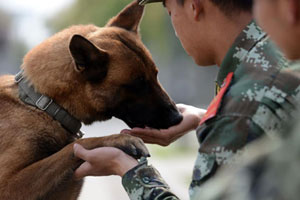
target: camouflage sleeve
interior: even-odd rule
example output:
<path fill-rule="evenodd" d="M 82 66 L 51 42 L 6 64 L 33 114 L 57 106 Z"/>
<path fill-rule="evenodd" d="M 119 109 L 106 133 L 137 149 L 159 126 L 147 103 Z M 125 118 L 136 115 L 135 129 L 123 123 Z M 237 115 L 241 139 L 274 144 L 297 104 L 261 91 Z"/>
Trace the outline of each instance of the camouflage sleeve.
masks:
<path fill-rule="evenodd" d="M 123 186 L 128 194 L 131 200 L 179 200 L 179 198 L 170 191 L 169 187 L 163 179 L 157 170 L 151 166 L 148 165 L 146 159 L 137 166 L 129 171 L 123 176 L 122 181 Z"/>
<path fill-rule="evenodd" d="M 190 195 L 191 199 L 197 199 L 197 197 L 201 196 L 202 191 L 202 184 L 211 178 L 216 172 L 220 166 L 225 165 L 232 164 L 238 161 L 237 155 L 242 153 L 242 150 L 245 145 L 256 138 L 257 138 L 264 134 L 264 131 L 253 122 L 250 117 L 232 116 L 223 116 L 221 117 L 217 117 L 206 124 L 198 128 L 197 133 L 200 144 L 201 144 L 199 150 L 196 162 L 194 167 L 193 176 L 192 182 L 190 186 Z"/>

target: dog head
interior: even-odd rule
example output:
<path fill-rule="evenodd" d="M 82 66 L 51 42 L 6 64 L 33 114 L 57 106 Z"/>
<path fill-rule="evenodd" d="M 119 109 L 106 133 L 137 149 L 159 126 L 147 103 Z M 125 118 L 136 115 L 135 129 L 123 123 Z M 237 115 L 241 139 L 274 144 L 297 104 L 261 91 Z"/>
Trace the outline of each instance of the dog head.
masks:
<path fill-rule="evenodd" d="M 26 76 L 36 89 L 41 93 L 49 96 L 80 120 L 87 124 L 98 121 L 109 119 L 114 116 L 126 122 L 129 127 L 142 127 L 147 126 L 155 128 L 167 128 L 180 122 L 182 118 L 174 103 L 161 86 L 157 78 L 158 71 L 148 51 L 142 43 L 138 32 L 139 24 L 143 14 L 143 7 L 138 5 L 137 2 L 133 2 L 121 11 L 118 15 L 111 19 L 105 27 L 101 28 L 91 25 L 86 25 L 74 26 L 59 33 L 50 38 L 32 50 L 25 56 L 23 66 Z"/>

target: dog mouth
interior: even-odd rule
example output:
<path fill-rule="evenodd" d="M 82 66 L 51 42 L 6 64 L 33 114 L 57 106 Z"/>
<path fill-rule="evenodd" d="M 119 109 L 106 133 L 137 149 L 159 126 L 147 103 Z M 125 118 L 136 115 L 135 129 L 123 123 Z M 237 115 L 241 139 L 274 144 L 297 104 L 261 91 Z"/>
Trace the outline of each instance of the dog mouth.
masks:
<path fill-rule="evenodd" d="M 146 126 L 146 125 L 133 120 L 126 118 L 128 119 L 122 120 L 131 128 L 136 128 L 134 127 L 141 128 L 145 128 Z"/>
<path fill-rule="evenodd" d="M 126 123 L 128 127 L 133 128 L 143 128 L 150 127 L 156 129 L 166 129 L 172 126 L 179 124 L 182 120 L 182 115 L 175 111 L 168 115 L 161 115 L 156 117 L 150 116 L 150 114 L 143 113 L 143 115 L 141 114 L 135 114 L 137 115 L 132 114 L 131 115 L 129 111 L 127 112 L 115 112 L 113 116 L 121 120 Z"/>

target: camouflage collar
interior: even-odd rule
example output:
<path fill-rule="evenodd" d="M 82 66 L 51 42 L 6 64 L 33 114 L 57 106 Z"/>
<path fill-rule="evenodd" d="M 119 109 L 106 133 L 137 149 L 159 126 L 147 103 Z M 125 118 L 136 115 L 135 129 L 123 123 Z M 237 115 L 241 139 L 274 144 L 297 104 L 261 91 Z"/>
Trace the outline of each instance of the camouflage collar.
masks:
<path fill-rule="evenodd" d="M 240 34 L 235 41 L 225 57 L 220 67 L 216 82 L 216 92 L 218 92 L 218 88 L 220 88 L 225 78 L 230 72 L 234 72 L 239 64 L 244 59 L 247 54 L 256 44 L 264 38 L 266 37 L 266 33 L 262 31 L 262 29 L 258 26 L 254 20 L 252 20 L 245 28 Z"/>

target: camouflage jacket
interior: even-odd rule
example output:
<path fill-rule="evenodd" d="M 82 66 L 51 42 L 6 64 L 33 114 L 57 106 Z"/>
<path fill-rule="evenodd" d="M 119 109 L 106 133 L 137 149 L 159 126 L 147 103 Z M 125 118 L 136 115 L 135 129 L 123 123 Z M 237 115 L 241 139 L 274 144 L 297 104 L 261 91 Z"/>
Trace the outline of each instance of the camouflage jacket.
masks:
<path fill-rule="evenodd" d="M 300 117 L 298 108 L 297 118 L 289 123 L 287 125 L 282 133 L 277 133 L 283 137 L 279 140 L 271 140 L 266 136 L 248 147 L 247 153 L 242 155 L 239 159 L 240 162 L 237 163 L 232 167 L 223 168 L 217 176 L 203 185 L 202 189 L 201 198 L 207 200 L 233 200 L 237 199 L 250 200 L 263 200 L 267 199 L 278 200 L 286 199 L 291 200 L 298 200 L 300 195 L 299 189 L 300 187 L 299 169 L 300 161 L 299 159 L 300 155 Z M 296 63 L 283 72 L 281 73 L 289 73 L 289 77 L 297 76 L 300 77 L 300 64 Z M 290 79 L 286 79 L 285 82 L 289 83 Z"/>
<path fill-rule="evenodd" d="M 293 112 L 299 98 L 298 92 L 300 91 L 299 85 L 300 81 L 298 78 L 282 72 L 288 68 L 288 64 L 279 51 L 273 45 L 265 33 L 252 21 L 240 34 L 228 52 L 221 66 L 216 83 L 218 95 L 209 108 L 207 114 L 209 114 L 197 129 L 197 135 L 200 146 L 198 155 L 193 172 L 193 179 L 190 188 L 190 199 L 200 199 L 201 195 L 201 188 L 202 184 L 212 177 L 220 166 L 230 164 L 235 162 L 236 155 L 242 152 L 245 146 L 266 133 L 273 138 L 275 132 L 283 128 L 284 122 L 289 120 L 293 116 Z M 178 199 L 175 195 L 171 193 L 168 187 L 153 168 L 148 166 L 144 163 L 127 173 L 123 178 L 123 184 L 131 199 Z"/>

